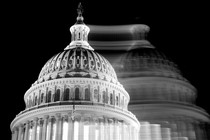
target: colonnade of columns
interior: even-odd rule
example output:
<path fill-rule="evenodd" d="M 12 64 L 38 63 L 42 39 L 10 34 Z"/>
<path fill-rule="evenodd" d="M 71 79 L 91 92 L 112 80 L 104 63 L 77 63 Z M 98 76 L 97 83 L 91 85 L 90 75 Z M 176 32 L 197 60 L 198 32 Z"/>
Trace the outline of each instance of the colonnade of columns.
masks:
<path fill-rule="evenodd" d="M 102 117 L 82 116 L 77 116 L 73 117 L 71 114 L 65 115 L 60 114 L 56 114 L 51 116 L 47 115 L 40 118 L 34 118 L 33 120 L 27 121 L 13 128 L 12 133 L 12 140 L 138 140 L 138 129 L 128 124 L 123 121 L 118 120 L 114 118 Z"/>

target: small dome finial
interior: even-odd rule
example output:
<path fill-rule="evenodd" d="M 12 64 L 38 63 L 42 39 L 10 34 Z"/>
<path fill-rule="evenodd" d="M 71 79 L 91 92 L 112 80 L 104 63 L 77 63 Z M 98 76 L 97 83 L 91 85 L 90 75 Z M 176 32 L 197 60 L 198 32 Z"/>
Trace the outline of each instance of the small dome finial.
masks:
<path fill-rule="evenodd" d="M 82 9 L 81 1 L 78 5 L 77 12 L 78 14 L 77 19 L 77 23 L 81 23 L 80 24 L 82 23 L 84 19 L 82 15 L 83 11 L 83 7 Z"/>
<path fill-rule="evenodd" d="M 84 49 L 95 50 L 89 45 L 88 40 L 88 34 L 90 30 L 90 28 L 84 24 L 83 19 L 84 21 L 83 15 L 82 17 L 83 9 L 81 3 L 79 3 L 77 10 L 77 12 L 78 14 L 76 23 L 72 26 L 70 27 L 71 37 L 71 42 L 65 49 L 65 50 L 74 48 L 79 47 L 86 48 Z"/>

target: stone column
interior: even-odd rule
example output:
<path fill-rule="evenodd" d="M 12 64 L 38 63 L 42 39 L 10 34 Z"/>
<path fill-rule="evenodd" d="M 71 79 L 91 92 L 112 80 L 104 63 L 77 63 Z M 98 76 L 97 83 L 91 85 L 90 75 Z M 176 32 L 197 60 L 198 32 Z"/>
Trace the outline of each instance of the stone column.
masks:
<path fill-rule="evenodd" d="M 108 129 L 109 129 L 108 124 L 108 119 L 106 118 L 104 118 L 104 140 L 109 140 L 109 136 Z"/>
<path fill-rule="evenodd" d="M 56 114 L 56 132 L 55 137 L 56 135 L 56 140 L 61 140 L 62 138 L 62 119 L 61 114 Z"/>
<path fill-rule="evenodd" d="M 17 140 L 17 133 L 16 128 L 13 128 L 12 133 L 12 140 Z"/>
<path fill-rule="evenodd" d="M 118 123 L 121 124 L 119 126 L 120 130 L 119 137 L 122 139 L 120 140 L 124 140 L 124 132 L 125 134 L 124 129 L 124 125 L 123 124 L 124 122 L 123 121 Z"/>
<path fill-rule="evenodd" d="M 112 129 L 112 132 L 109 132 L 113 134 L 112 135 L 113 140 L 116 140 L 117 138 L 118 133 L 117 126 L 117 120 L 115 119 L 111 120 L 113 121 L 111 125 Z"/>
<path fill-rule="evenodd" d="M 12 131 L 12 140 L 14 140 L 14 133 L 15 133 L 13 129 Z"/>
<path fill-rule="evenodd" d="M 27 121 L 26 124 L 24 137 L 24 140 L 28 140 L 29 127 L 29 121 Z"/>
<path fill-rule="evenodd" d="M 49 116 L 47 114 L 45 117 L 44 115 L 44 120 L 42 128 L 42 139 L 40 140 L 46 140 L 47 126 L 47 124 Z"/>
<path fill-rule="evenodd" d="M 95 140 L 95 129 L 94 125 L 95 125 L 93 118 L 90 117 L 89 120 L 89 140 Z"/>
<path fill-rule="evenodd" d="M 131 126 L 131 139 L 134 140 L 135 140 L 135 136 L 133 135 L 135 135 L 134 130 L 134 126 Z"/>
<path fill-rule="evenodd" d="M 18 140 L 22 140 L 22 136 L 23 126 L 21 123 L 19 126 L 18 136 Z"/>
<path fill-rule="evenodd" d="M 66 139 L 64 140 L 68 139 L 68 132 L 69 134 L 68 130 L 69 132 L 68 127 L 69 126 L 66 126 L 68 122 L 68 116 L 66 115 L 65 114 L 62 118 L 62 139 Z"/>
<path fill-rule="evenodd" d="M 135 136 L 136 140 L 139 140 L 139 127 L 137 128 L 135 128 Z"/>
<path fill-rule="evenodd" d="M 46 140 L 51 140 L 52 136 L 52 131 L 51 133 L 52 129 L 52 122 L 53 116 L 50 116 L 48 120 L 47 128 L 47 132 L 45 133 L 47 133 L 46 138 Z"/>
<path fill-rule="evenodd" d="M 131 125 L 129 124 L 127 125 L 128 129 L 128 139 L 131 140 L 132 140 L 131 137 Z"/>
<path fill-rule="evenodd" d="M 104 129 L 103 124 L 103 118 L 99 118 L 99 140 L 104 140 L 104 132 L 103 127 Z"/>
<path fill-rule="evenodd" d="M 68 114 L 68 140 L 74 140 L 74 120 L 72 119 L 72 115 L 70 114 Z"/>
<path fill-rule="evenodd" d="M 113 119 L 108 119 L 108 135 L 109 133 L 108 137 L 109 135 L 109 139 L 113 139 L 113 130 L 114 132 L 113 125 L 114 123 Z"/>
<path fill-rule="evenodd" d="M 38 120 L 39 132 L 37 136 L 39 140 L 41 140 L 42 136 L 43 128 L 43 123 L 42 125 L 43 121 L 44 120 L 40 119 Z"/>
<path fill-rule="evenodd" d="M 83 140 L 84 138 L 84 117 L 82 115 L 79 122 L 79 137 L 78 138 L 79 140 Z"/>
<path fill-rule="evenodd" d="M 18 128 L 16 127 L 14 127 L 14 140 L 17 140 L 18 138 Z"/>
<path fill-rule="evenodd" d="M 34 124 L 32 137 L 32 140 L 36 140 L 37 130 L 37 126 L 38 118 L 34 118 L 34 122 L 33 120 Z"/>

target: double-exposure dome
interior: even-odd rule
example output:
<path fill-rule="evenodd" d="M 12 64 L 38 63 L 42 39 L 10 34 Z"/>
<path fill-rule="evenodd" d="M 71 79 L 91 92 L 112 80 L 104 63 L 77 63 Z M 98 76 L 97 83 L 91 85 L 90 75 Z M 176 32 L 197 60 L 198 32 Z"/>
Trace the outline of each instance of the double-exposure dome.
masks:
<path fill-rule="evenodd" d="M 132 37 L 141 37 L 131 41 L 127 40 L 118 42 L 113 41 L 101 44 L 104 45 L 129 47 L 127 52 L 119 56 L 114 56 L 118 58 L 114 64 L 115 71 L 109 61 L 95 51 L 88 43 L 88 34 L 91 28 L 85 25 L 83 21 L 81 3 L 78 8 L 78 13 L 77 22 L 70 28 L 71 36 L 71 43 L 61 52 L 55 55 L 45 63 L 41 71 L 37 80 L 25 93 L 24 98 L 26 108 L 18 114 L 12 122 L 10 126 L 12 133 L 12 140 L 209 140 L 208 132 L 210 119 L 209 115 L 201 108 L 195 105 L 195 100 L 197 95 L 196 90 L 181 74 L 175 64 L 159 51 L 144 38 L 149 28 L 147 25 L 131 25 L 129 31 Z M 114 30 L 121 34 L 123 29 L 127 30 L 128 25 L 117 28 L 117 26 L 104 28 L 104 26 L 100 27 L 103 31 L 108 29 L 107 33 L 112 33 Z M 119 35 L 117 39 L 122 39 Z M 116 76 L 115 69 L 118 75 Z"/>

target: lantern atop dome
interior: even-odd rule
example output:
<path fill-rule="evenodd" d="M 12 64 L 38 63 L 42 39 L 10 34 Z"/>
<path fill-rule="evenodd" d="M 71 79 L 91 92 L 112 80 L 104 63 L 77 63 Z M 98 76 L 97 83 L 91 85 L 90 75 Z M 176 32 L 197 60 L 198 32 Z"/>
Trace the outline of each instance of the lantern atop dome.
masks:
<path fill-rule="evenodd" d="M 95 50 L 89 45 L 88 40 L 88 36 L 90 29 L 89 27 L 85 25 L 83 21 L 84 19 L 82 15 L 83 11 L 83 9 L 81 3 L 79 3 L 77 11 L 78 14 L 76 23 L 72 26 L 70 27 L 71 37 L 71 42 L 65 49 L 65 50 L 74 48 L 79 47 L 86 48 L 84 49 Z"/>

